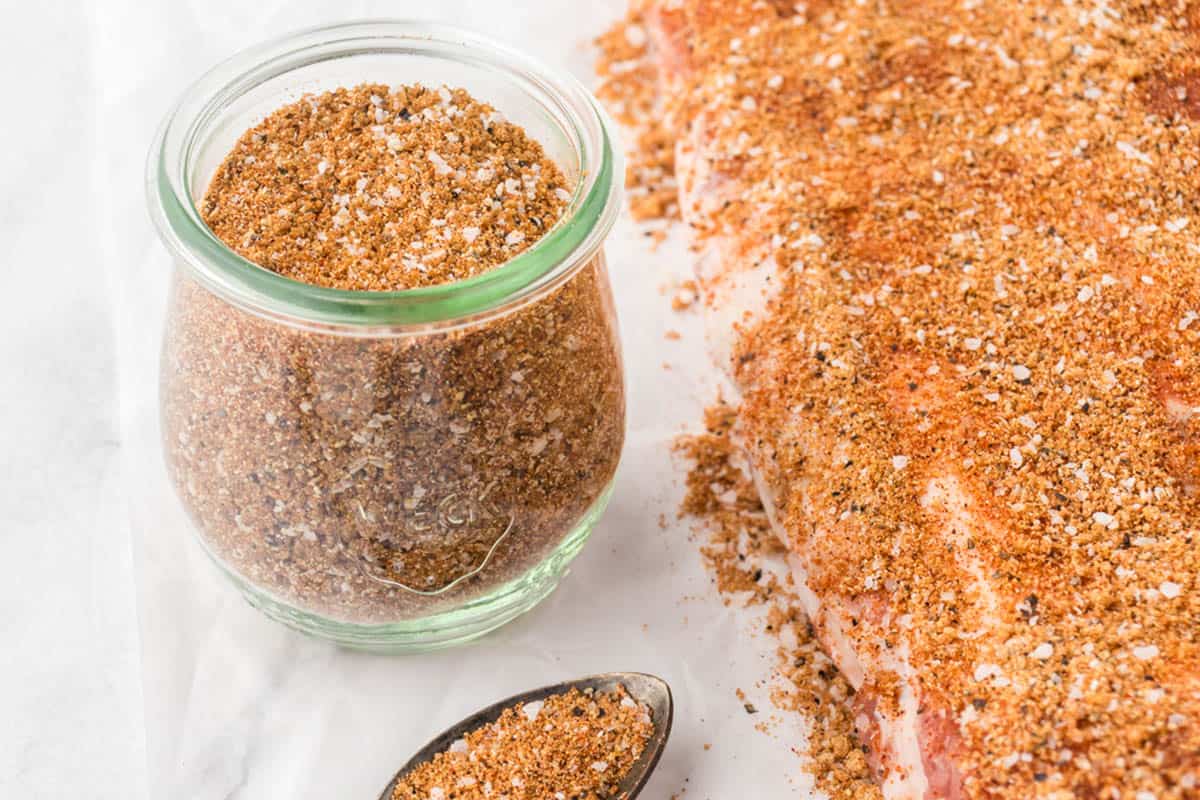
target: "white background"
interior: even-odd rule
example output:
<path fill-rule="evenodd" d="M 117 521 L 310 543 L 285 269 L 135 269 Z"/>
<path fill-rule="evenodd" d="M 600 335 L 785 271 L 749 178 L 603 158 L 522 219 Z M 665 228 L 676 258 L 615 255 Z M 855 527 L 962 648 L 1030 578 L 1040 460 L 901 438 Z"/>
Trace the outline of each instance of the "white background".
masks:
<path fill-rule="evenodd" d="M 627 359 L 630 417 L 628 444 L 610 511 L 562 586 L 541 608 L 472 647 L 405 659 L 353 654 L 297 636 L 258 617 L 224 584 L 196 551 L 165 483 L 157 447 L 154 383 L 168 260 L 146 220 L 142 164 L 156 124 L 187 82 L 235 50 L 296 27 L 367 16 L 429 17 L 471 26 L 531 52 L 590 83 L 590 39 L 617 18 L 622 2 L 244 2 L 244 0 L 38 2 L 4 10 L 4 43 L 0 48 L 0 255 L 6 291 L 0 312 L 0 798 L 373 799 L 400 763 L 429 737 L 477 707 L 533 686 L 599 671 L 633 669 L 663 674 L 676 690 L 677 726 L 658 774 L 643 796 L 663 800 L 687 787 L 686 799 L 806 796 L 809 783 L 790 748 L 802 745 L 801 719 L 779 719 L 771 736 L 754 731 L 769 705 L 763 684 L 773 663 L 772 646 L 746 612 L 723 607 L 703 570 L 686 524 L 675 521 L 681 466 L 671 463 L 669 441 L 690 426 L 715 393 L 695 316 L 672 313 L 664 289 L 688 273 L 685 250 L 676 241 L 654 253 L 624 218 L 608 245 Z M 743 688 L 764 712 L 747 716 L 734 689 Z M 665 340 L 667 329 L 684 332 L 683 342 Z"/>

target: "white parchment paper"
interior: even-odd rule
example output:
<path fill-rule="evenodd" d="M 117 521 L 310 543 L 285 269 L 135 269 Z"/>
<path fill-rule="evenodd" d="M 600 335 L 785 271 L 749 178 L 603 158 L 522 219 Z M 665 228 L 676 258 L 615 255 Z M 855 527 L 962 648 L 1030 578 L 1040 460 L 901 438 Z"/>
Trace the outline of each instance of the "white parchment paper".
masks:
<path fill-rule="evenodd" d="M 716 392 L 697 315 L 672 313 L 665 288 L 689 273 L 687 253 L 678 241 L 652 252 L 640 231 L 623 218 L 607 245 L 628 366 L 629 416 L 627 445 L 612 506 L 562 585 L 543 605 L 510 626 L 470 646 L 423 656 L 389 657 L 353 653 L 301 637 L 260 617 L 227 585 L 199 551 L 167 483 L 158 445 L 157 363 L 169 261 L 148 225 L 141 188 L 145 152 L 161 116 L 187 83 L 216 61 L 251 43 L 298 27 L 368 16 L 426 17 L 477 28 L 590 81 L 591 39 L 621 13 L 621 0 L 587 3 L 547 0 L 505 3 L 444 0 L 438 3 L 199 0 L 154 4 L 117 0 L 95 19 L 95 62 L 103 116 L 102 183 L 112 188 L 102 247 L 117 307 L 123 452 L 136 571 L 150 798 L 297 800 L 373 798 L 408 755 L 436 733 L 485 703 L 545 683 L 607 670 L 641 670 L 663 675 L 674 688 L 678 713 L 667 753 L 644 797 L 665 800 L 685 788 L 687 799 L 808 796 L 810 784 L 793 749 L 803 744 L 803 721 L 794 715 L 774 722 L 771 736 L 754 729 L 771 714 L 765 683 L 774 662 L 773 643 L 757 634 L 752 613 L 721 604 L 684 523 L 675 520 L 682 473 L 669 454 L 670 439 L 699 422 L 701 410 Z M 740 687 L 763 712 L 750 716 L 734 693 Z M 663 337 L 668 328 L 684 334 L 678 342 Z"/>

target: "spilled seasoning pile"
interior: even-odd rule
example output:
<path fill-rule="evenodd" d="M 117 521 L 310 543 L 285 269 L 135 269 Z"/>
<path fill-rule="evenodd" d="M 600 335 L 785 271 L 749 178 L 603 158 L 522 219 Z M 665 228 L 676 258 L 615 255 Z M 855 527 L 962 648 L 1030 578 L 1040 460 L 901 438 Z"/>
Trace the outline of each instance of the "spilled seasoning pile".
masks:
<path fill-rule="evenodd" d="M 629 149 L 626 184 L 629 206 L 634 219 L 643 222 L 679 219 L 678 191 L 674 170 L 676 136 L 662 120 L 661 96 L 657 85 L 658 69 L 650 57 L 647 32 L 640 14 L 634 11 L 624 23 L 614 27 L 596 40 L 601 55 L 596 66 L 600 81 L 597 94 L 625 129 L 632 133 L 632 145 Z"/>
<path fill-rule="evenodd" d="M 877 800 L 882 797 L 856 733 L 848 700 L 855 692 L 822 650 L 795 594 L 791 575 L 780 576 L 764 568 L 787 552 L 769 523 L 757 489 L 745 471 L 730 434 L 738 411 L 722 400 L 705 411 L 705 434 L 678 437 L 673 449 L 690 463 L 680 515 L 694 518 L 707 539 L 700 549 L 726 605 L 736 601 L 767 610 L 766 632 L 778 639 L 776 673 L 780 679 L 770 695 L 777 709 L 802 713 L 810 726 L 803 767 L 831 800 Z M 664 110 L 659 66 L 650 55 L 643 13 L 637 7 L 597 40 L 601 54 L 596 71 L 602 81 L 597 93 L 632 136 L 627 181 L 632 213 L 640 221 L 674 220 L 679 217 L 677 181 L 674 174 L 676 137 L 663 120 Z M 672 300 L 672 309 L 682 311 L 694 304 L 698 290 L 695 281 L 687 281 Z"/>
<path fill-rule="evenodd" d="M 495 722 L 473 731 L 410 773 L 394 787 L 393 800 L 478 800 L 501 798 L 512 800 L 604 800 L 615 797 L 621 781 L 641 755 L 654 729 L 649 709 L 629 696 L 623 686 L 610 693 L 577 689 L 505 710 Z"/>
<path fill-rule="evenodd" d="M 705 411 L 705 434 L 678 437 L 673 449 L 690 463 L 680 515 L 694 518 L 707 538 L 700 550 L 727 605 L 735 601 L 767 609 L 766 632 L 778 639 L 776 673 L 780 680 L 770 695 L 777 709 L 802 713 L 810 726 L 803 767 L 831 800 L 878 800 L 881 794 L 856 733 L 849 702 L 855 692 L 821 648 L 795 594 L 791 575 L 779 576 L 764 567 L 787 552 L 768 520 L 756 487 L 746 473 L 730 435 L 738 411 L 721 400 Z M 651 56 L 643 12 L 635 5 L 628 15 L 596 40 L 601 52 L 596 71 L 601 81 L 597 94 L 632 136 L 627 183 L 633 217 L 643 222 L 676 220 L 679 214 L 675 161 L 676 136 L 664 119 L 663 85 L 658 63 Z M 686 310 L 698 299 L 696 281 L 686 281 L 671 302 L 674 311 Z"/>
<path fill-rule="evenodd" d="M 769 569 L 786 551 L 769 524 L 756 487 L 743 468 L 730 434 L 736 418 L 735 408 L 719 402 L 705 411 L 705 434 L 682 436 L 674 442 L 676 452 L 691 462 L 681 514 L 696 518 L 708 540 L 700 550 L 727 605 L 735 601 L 766 609 L 766 632 L 778 639 L 776 672 L 780 680 L 771 693 L 773 704 L 781 710 L 802 712 L 810 726 L 804 768 L 831 800 L 877 800 L 881 796 L 855 732 L 849 700 L 854 691 L 821 649 L 792 588 L 791 575 L 781 579 Z"/>

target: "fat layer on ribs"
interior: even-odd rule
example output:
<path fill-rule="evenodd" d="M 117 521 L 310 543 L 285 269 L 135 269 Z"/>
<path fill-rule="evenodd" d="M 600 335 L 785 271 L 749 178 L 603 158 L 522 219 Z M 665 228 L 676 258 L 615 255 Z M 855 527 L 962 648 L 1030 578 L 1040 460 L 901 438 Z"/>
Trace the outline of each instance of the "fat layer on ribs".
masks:
<path fill-rule="evenodd" d="M 776 528 L 788 544 L 808 611 L 826 650 L 856 689 L 857 723 L 888 798 L 1195 797 L 1200 790 L 1200 600 L 1196 488 L 1200 473 L 1200 217 L 1195 191 L 1200 119 L 1200 12 L 1190 3 L 1091 2 L 662 0 L 639 7 L 658 72 L 667 123 L 676 134 L 681 210 L 693 236 L 714 349 L 740 395 L 738 435 Z"/>

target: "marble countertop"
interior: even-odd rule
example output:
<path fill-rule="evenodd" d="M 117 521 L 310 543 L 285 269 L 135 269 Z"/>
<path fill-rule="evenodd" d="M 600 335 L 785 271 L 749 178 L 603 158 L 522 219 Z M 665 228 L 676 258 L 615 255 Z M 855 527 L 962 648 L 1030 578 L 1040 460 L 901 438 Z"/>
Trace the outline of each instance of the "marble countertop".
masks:
<path fill-rule="evenodd" d="M 681 471 L 668 454 L 670 439 L 696 422 L 716 392 L 696 315 L 672 314 L 664 288 L 688 273 L 688 257 L 678 241 L 652 252 L 631 222 L 623 218 L 607 246 L 627 358 L 630 418 L 628 442 L 612 506 L 560 589 L 527 616 L 470 647 L 400 659 L 347 652 L 279 628 L 251 610 L 200 556 L 169 496 L 157 451 L 155 376 L 168 263 L 147 219 L 142 188 L 144 155 L 162 114 L 187 83 L 216 61 L 260 39 L 317 23 L 374 16 L 418 16 L 475 27 L 590 81 L 589 40 L 621 12 L 620 0 L 584 4 L 550 0 L 505 4 L 482 2 L 264 2 L 29 3 L 0 55 L 7 107 L 0 154 L 2 254 L 10 298 L 0 321 L 0 352 L 11 376 L 0 391 L 0 523 L 8 558 L 0 669 L 0 797 L 254 800 L 374 797 L 398 764 L 432 735 L 481 705 L 533 686 L 599 671 L 636 670 L 660 673 L 674 686 L 678 706 L 674 735 L 646 798 L 666 798 L 686 788 L 688 800 L 739 796 L 806 797 L 811 791 L 793 749 L 803 743 L 803 719 L 781 716 L 764 735 L 734 693 L 741 687 L 764 709 L 774 651 L 747 611 L 725 607 L 712 589 L 686 522 L 675 521 Z M 668 328 L 683 332 L 680 342 L 665 338 Z"/>

